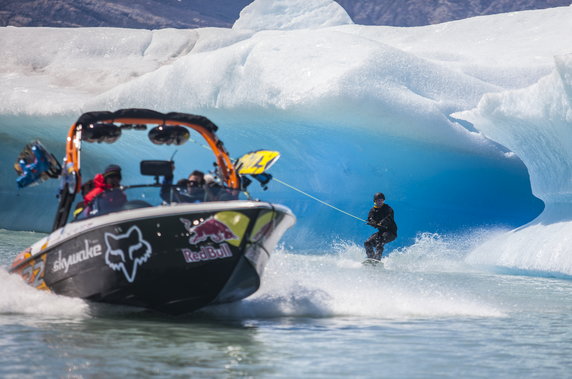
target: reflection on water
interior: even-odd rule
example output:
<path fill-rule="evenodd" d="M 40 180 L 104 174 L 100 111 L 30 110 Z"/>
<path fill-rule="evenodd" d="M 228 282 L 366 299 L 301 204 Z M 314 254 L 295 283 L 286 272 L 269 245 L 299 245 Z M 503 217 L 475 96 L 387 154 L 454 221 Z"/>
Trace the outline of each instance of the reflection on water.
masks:
<path fill-rule="evenodd" d="M 65 375 L 95 375 L 101 376 L 152 375 L 218 376 L 226 374 L 253 376 L 270 372 L 270 367 L 260 361 L 261 342 L 256 339 L 257 328 L 237 322 L 214 322 L 198 318 L 176 319 L 155 315 L 125 313 L 117 317 L 84 318 L 62 320 L 30 317 L 23 323 L 20 315 L 1 315 L 3 356 L 12 358 L 3 360 L 0 371 L 5 373 L 34 374 L 39 369 L 48 376 Z"/>

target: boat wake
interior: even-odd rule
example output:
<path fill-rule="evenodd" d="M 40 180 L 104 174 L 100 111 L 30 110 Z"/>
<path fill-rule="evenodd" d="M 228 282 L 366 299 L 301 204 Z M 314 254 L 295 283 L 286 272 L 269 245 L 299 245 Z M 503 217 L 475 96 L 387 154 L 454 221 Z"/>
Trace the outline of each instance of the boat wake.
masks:
<path fill-rule="evenodd" d="M 512 276 L 507 277 L 473 264 L 469 259 L 478 245 L 503 230 L 482 229 L 459 235 L 419 234 L 412 245 L 392 250 L 384 260 L 384 268 L 363 266 L 364 248 L 354 242 L 339 240 L 320 250 L 291 250 L 282 246 L 273 255 L 268 264 L 259 291 L 242 301 L 204 308 L 192 315 L 179 316 L 185 319 L 207 318 L 223 320 L 271 319 L 288 317 L 329 318 L 357 317 L 362 319 L 393 320 L 462 317 L 504 317 L 516 307 L 520 309 L 519 300 L 510 299 L 512 306 L 504 300 L 503 290 L 507 290 L 513 296 L 512 281 L 518 281 L 520 287 L 526 287 L 521 278 Z M 0 270 L 0 281 L 3 291 L 0 301 L 0 312 L 4 314 L 39 314 L 48 316 L 95 317 L 142 314 L 140 309 L 115 307 L 91 304 L 82 300 L 60 296 L 30 288 L 19 277 Z"/>
<path fill-rule="evenodd" d="M 40 291 L 28 285 L 17 275 L 10 274 L 4 269 L 0 269 L 0 314 L 23 314 L 47 317 L 84 317 L 89 315 L 89 305 L 84 301 L 79 299 L 56 295 L 45 291 Z"/>
<path fill-rule="evenodd" d="M 381 319 L 434 318 L 458 316 L 473 317 L 502 317 L 506 314 L 502 306 L 495 304 L 495 299 L 483 300 L 481 293 L 488 285 L 488 275 L 463 261 L 471 250 L 487 233 L 483 230 L 462 236 L 446 237 L 435 234 L 420 234 L 413 245 L 392 251 L 384 260 L 384 268 L 364 267 L 361 263 L 365 255 L 364 248 L 352 242 L 340 241 L 334 242 L 328 251 L 300 252 L 281 249 L 271 259 L 259 292 L 242 302 L 207 308 L 202 312 L 215 317 L 234 319 L 288 317 L 361 317 Z"/>

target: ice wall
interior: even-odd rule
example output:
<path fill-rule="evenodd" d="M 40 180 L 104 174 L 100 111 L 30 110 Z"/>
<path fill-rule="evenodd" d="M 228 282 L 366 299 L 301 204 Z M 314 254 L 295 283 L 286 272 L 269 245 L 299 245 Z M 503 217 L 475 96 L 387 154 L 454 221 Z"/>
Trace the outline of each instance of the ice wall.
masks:
<path fill-rule="evenodd" d="M 469 121 L 488 136 L 508 147 L 521 157 L 529 170 L 533 192 L 546 203 L 546 209 L 540 216 L 528 225 L 496 238 L 477 249 L 469 258 L 470 262 L 511 267 L 526 270 L 556 272 L 572 274 L 572 196 L 572 54 L 555 56 L 555 68 L 553 72 L 528 88 L 484 96 L 476 108 L 472 111 L 460 112 L 457 116 Z"/>
<path fill-rule="evenodd" d="M 233 29 L 161 30 L 0 28 L 0 80 L 0 138 L 2 160 L 0 186 L 1 228 L 49 229 L 55 187 L 34 188 L 15 194 L 11 164 L 20 146 L 37 136 L 61 155 L 67 128 L 82 111 L 143 107 L 164 111 L 192 112 L 208 116 L 221 127 L 221 136 L 234 156 L 262 147 L 280 150 L 283 156 L 272 172 L 278 178 L 351 213 L 365 218 L 373 192 L 384 191 L 397 214 L 401 237 L 393 244 L 408 244 L 418 231 L 452 232 L 485 225 L 519 226 L 538 216 L 543 206 L 531 193 L 527 170 L 516 154 L 484 137 L 477 122 L 462 121 L 459 112 L 477 107 L 483 95 L 528 87 L 546 80 L 555 72 L 554 55 L 564 55 L 572 45 L 563 36 L 572 36 L 571 7 L 484 17 L 418 28 L 367 27 L 351 24 L 334 1 L 256 1 L 244 10 Z M 360 223 L 274 182 L 269 192 L 256 195 L 288 205 L 299 215 L 295 241 L 329 241 L 336 236 L 361 241 L 372 231 Z M 106 166 L 108 160 L 123 161 L 125 154 L 93 153 L 92 169 Z M 177 167 L 181 176 L 194 167 L 192 152 L 178 152 Z M 135 145 L 130 153 L 140 152 Z"/>
<path fill-rule="evenodd" d="M 114 28 L 79 28 L 69 29 L 47 28 L 25 28 L 5 27 L 0 29 L 0 46 L 2 61 L 0 68 L 0 76 L 2 83 L 0 90 L 0 114 L 52 115 L 69 114 L 75 116 L 83 107 L 85 102 L 97 95 L 170 64 L 191 51 L 198 38 L 197 31 L 168 29 L 151 31 L 147 30 L 129 30 Z"/>

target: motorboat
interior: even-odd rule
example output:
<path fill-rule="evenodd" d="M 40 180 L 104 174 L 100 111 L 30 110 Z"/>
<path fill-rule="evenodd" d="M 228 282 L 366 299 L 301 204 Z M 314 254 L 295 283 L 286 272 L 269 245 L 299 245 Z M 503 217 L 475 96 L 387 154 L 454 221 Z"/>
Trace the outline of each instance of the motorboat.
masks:
<path fill-rule="evenodd" d="M 140 307 L 171 314 L 188 313 L 209 305 L 239 301 L 258 291 L 267 262 L 283 235 L 296 222 L 293 213 L 285 206 L 253 199 L 246 188 L 253 178 L 266 185 L 272 176 L 265 171 L 279 158 L 278 152 L 262 150 L 255 151 L 233 161 L 217 134 L 218 127 L 206 117 L 183 113 L 162 113 L 146 109 L 123 109 L 113 112 L 86 112 L 69 128 L 60 174 L 55 176 L 53 155 L 42 168 L 60 181 L 57 209 L 51 233 L 20 253 L 11 264 L 9 271 L 18 274 L 31 286 L 57 294 L 84 299 L 89 301 Z M 129 182 L 103 192 L 120 191 L 125 194 L 126 201 L 113 207 L 96 206 L 101 193 L 82 212 L 82 188 L 88 181 L 86 159 L 82 153 L 87 147 L 112 149 L 118 141 L 134 137 L 129 154 L 123 154 L 123 169 L 139 164 L 136 181 L 130 174 Z M 192 145 L 190 135 L 202 137 L 214 160 L 208 193 L 216 195 L 196 202 L 187 202 L 173 194 L 183 190 L 164 179 L 173 174 L 174 160 L 156 159 L 162 148 Z M 20 159 L 19 179 L 28 174 L 23 184 L 45 179 L 40 169 L 33 170 L 45 148 L 39 144 L 41 148 L 34 150 L 36 157 L 28 155 L 28 160 Z M 135 150 L 142 151 L 146 159 L 132 162 Z M 170 197 L 165 201 L 165 188 Z M 149 149 L 140 147 L 148 143 Z"/>

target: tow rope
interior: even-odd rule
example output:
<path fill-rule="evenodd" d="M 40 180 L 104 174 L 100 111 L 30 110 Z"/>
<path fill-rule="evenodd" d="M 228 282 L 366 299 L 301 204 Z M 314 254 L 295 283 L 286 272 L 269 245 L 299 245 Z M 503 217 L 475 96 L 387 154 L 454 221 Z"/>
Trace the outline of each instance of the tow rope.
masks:
<path fill-rule="evenodd" d="M 367 223 L 367 221 L 352 214 L 334 206 L 307 193 L 285 182 L 280 180 L 275 177 L 272 177 L 274 181 L 279 183 L 312 199 L 337 211 L 349 216 L 362 222 Z M 198 141 L 194 140 L 193 138 L 189 138 L 189 142 L 190 141 L 210 151 L 210 147 L 207 146 Z"/>
<path fill-rule="evenodd" d="M 281 184 L 302 194 L 320 203 L 340 212 L 356 219 L 365 223 L 367 221 L 365 220 L 360 218 L 350 213 L 336 207 L 307 193 L 297 188 L 278 179 L 274 177 L 273 180 Z"/>

